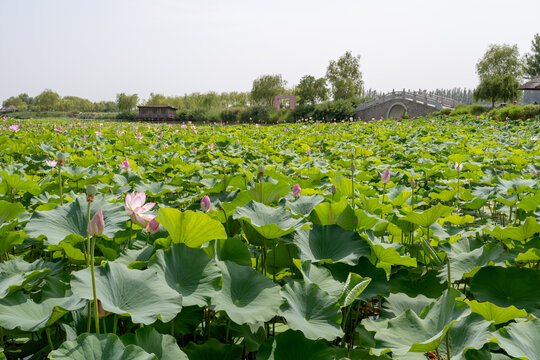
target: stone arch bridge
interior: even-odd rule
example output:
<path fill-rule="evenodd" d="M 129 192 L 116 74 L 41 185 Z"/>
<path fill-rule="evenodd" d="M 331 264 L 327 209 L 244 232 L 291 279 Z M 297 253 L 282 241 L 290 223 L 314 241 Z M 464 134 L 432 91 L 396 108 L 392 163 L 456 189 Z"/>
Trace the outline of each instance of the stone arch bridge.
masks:
<path fill-rule="evenodd" d="M 408 92 L 404 90 L 402 91 L 394 91 L 383 95 L 368 102 L 359 105 L 355 110 L 355 118 L 367 121 L 375 119 L 385 119 L 390 118 L 397 119 L 402 118 L 406 113 L 409 118 L 424 116 L 444 108 L 453 108 L 459 103 L 455 100 L 440 96 L 430 95 L 424 92 Z"/>

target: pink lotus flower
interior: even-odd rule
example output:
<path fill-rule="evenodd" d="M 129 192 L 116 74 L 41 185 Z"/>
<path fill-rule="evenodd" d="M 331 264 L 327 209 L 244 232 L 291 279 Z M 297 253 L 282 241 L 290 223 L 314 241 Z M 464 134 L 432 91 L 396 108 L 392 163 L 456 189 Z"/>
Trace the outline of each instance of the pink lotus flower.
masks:
<path fill-rule="evenodd" d="M 102 234 L 104 229 L 104 221 L 103 214 L 101 209 L 98 210 L 98 211 L 89 222 L 87 231 L 90 236 L 98 236 Z"/>
<path fill-rule="evenodd" d="M 209 149 L 212 150 L 214 149 L 214 145 L 212 142 L 209 146 Z"/>
<path fill-rule="evenodd" d="M 201 200 L 201 207 L 204 212 L 208 212 L 211 208 L 211 204 L 210 199 L 206 194 Z"/>
<path fill-rule="evenodd" d="M 381 175 L 381 180 L 383 184 L 387 184 L 389 181 L 391 176 L 390 173 L 389 169 L 386 169 Z"/>
<path fill-rule="evenodd" d="M 166 149 L 168 149 L 169 146 L 168 143 L 166 143 L 162 146 Z"/>
<path fill-rule="evenodd" d="M 295 184 L 295 186 L 294 186 L 292 191 L 294 196 L 295 198 L 296 196 L 296 198 L 300 196 L 301 192 L 301 188 L 299 184 Z"/>
<path fill-rule="evenodd" d="M 126 170 L 129 170 L 130 168 L 130 164 L 128 160 L 127 159 L 125 160 L 121 163 L 122 168 Z"/>
<path fill-rule="evenodd" d="M 14 125 L 9 126 L 8 128 L 9 130 L 14 132 L 18 132 L 20 128 L 19 125 L 14 124 Z"/>
<path fill-rule="evenodd" d="M 188 126 L 184 123 L 180 126 L 182 130 L 183 129 L 186 129 L 187 127 Z"/>
<path fill-rule="evenodd" d="M 138 223 L 145 227 L 147 226 L 145 221 L 149 221 L 154 220 L 155 216 L 151 214 L 144 214 L 148 211 L 152 209 L 155 205 L 155 203 L 149 203 L 145 204 L 146 200 L 146 195 L 143 191 L 138 193 L 134 192 L 126 195 L 125 202 L 125 210 L 130 216 L 133 223 Z"/>
<path fill-rule="evenodd" d="M 96 137 L 102 137 L 103 136 L 102 132 L 97 131 L 96 133 L 95 131 Z"/>
<path fill-rule="evenodd" d="M 160 226 L 159 222 L 154 218 L 146 225 L 146 229 L 150 234 L 154 234 L 159 230 Z"/>
<path fill-rule="evenodd" d="M 143 137 L 142 133 L 138 133 L 134 136 L 139 140 L 143 139 L 144 135 Z"/>
<path fill-rule="evenodd" d="M 306 151 L 306 154 L 309 156 L 311 153 L 311 149 L 308 148 Z"/>
<path fill-rule="evenodd" d="M 86 139 L 86 135 L 82 135 L 82 141 L 84 142 Z"/>
<path fill-rule="evenodd" d="M 55 160 L 45 160 L 45 163 L 49 166 L 54 168 L 55 166 L 56 168 L 57 162 L 56 160 Z"/>
<path fill-rule="evenodd" d="M 193 149 L 194 154 L 195 153 L 197 153 L 197 149 L 195 146 Z"/>

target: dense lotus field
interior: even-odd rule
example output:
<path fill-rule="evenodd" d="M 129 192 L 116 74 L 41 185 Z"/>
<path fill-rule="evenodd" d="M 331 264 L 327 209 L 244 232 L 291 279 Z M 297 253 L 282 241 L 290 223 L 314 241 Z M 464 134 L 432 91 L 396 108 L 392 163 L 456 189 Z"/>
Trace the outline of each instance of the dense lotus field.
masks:
<path fill-rule="evenodd" d="M 0 120 L 0 358 L 67 359 L 463 359 L 471 360 L 540 359 L 540 196 L 538 174 L 540 121 L 500 122 L 480 118 L 328 123 L 307 122 L 273 126 L 116 123 Z"/>

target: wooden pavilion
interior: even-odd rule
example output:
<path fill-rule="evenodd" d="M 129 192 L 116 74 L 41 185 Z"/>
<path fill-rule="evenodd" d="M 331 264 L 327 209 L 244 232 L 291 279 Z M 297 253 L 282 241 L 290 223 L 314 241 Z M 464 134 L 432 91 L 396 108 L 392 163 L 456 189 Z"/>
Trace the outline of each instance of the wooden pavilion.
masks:
<path fill-rule="evenodd" d="M 135 117 L 135 120 L 140 121 L 174 121 L 176 118 L 176 108 L 166 105 L 146 105 L 144 106 L 138 106 L 139 112 L 138 116 Z"/>

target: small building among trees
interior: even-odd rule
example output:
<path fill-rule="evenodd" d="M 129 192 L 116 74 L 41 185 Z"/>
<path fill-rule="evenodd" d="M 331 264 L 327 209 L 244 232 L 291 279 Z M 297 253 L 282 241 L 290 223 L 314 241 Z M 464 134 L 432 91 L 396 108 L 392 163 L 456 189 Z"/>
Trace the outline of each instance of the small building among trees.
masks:
<path fill-rule="evenodd" d="M 145 106 L 138 106 L 139 113 L 135 120 L 142 121 L 172 121 L 176 119 L 176 108 L 166 105 L 147 105 Z"/>

